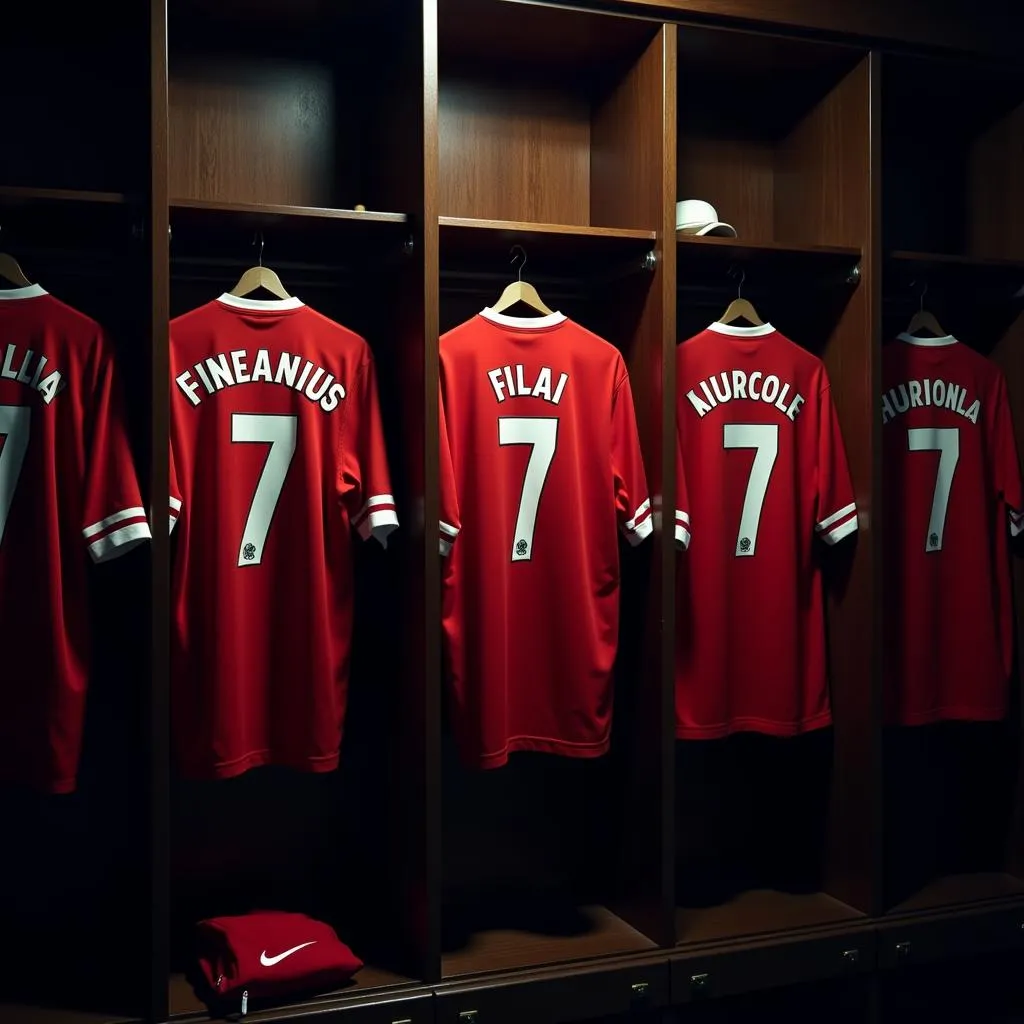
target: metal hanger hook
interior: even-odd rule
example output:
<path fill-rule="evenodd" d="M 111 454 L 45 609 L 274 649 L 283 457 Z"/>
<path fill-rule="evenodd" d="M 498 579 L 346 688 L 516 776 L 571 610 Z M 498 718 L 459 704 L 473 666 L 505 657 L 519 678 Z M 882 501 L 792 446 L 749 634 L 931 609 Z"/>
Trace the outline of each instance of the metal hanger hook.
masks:
<path fill-rule="evenodd" d="M 264 246 L 264 238 L 262 230 L 255 232 L 252 244 L 256 245 L 258 240 L 259 247 L 258 260 L 258 265 L 262 268 L 262 261 Z"/>
<path fill-rule="evenodd" d="M 518 278 L 521 282 L 523 268 L 527 260 L 527 255 L 524 248 L 521 244 L 517 243 L 511 247 L 510 252 L 511 258 L 510 262 L 515 262 L 517 253 L 522 255 L 522 260 L 519 264 L 518 269 Z"/>
<path fill-rule="evenodd" d="M 729 277 L 738 277 L 737 292 L 737 298 L 742 298 L 742 288 L 746 278 L 745 269 L 733 263 L 727 272 Z"/>
<path fill-rule="evenodd" d="M 926 279 L 921 282 L 922 286 L 919 296 L 919 309 L 922 313 L 924 310 L 924 301 L 930 285 Z M 914 280 L 911 284 L 912 289 L 916 287 L 918 282 Z"/>

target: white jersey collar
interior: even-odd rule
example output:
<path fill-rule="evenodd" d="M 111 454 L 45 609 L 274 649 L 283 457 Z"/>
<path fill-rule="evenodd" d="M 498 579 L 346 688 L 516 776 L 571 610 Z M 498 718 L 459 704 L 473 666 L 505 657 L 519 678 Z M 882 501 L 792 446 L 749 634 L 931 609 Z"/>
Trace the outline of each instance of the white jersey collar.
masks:
<path fill-rule="evenodd" d="M 911 345 L 923 347 L 940 347 L 952 345 L 957 343 L 957 339 L 951 335 L 931 338 L 919 337 L 903 332 L 897 336 L 899 340 Z"/>
<path fill-rule="evenodd" d="M 555 326 L 564 322 L 567 318 L 563 313 L 556 311 L 544 316 L 536 317 L 517 317 L 495 312 L 491 307 L 486 307 L 479 313 L 483 317 L 496 325 L 520 329 L 540 329 Z"/>
<path fill-rule="evenodd" d="M 31 298 L 42 296 L 48 294 L 39 284 L 32 284 L 24 287 L 9 289 L 0 289 L 0 301 L 7 300 L 13 300 Z"/>
<path fill-rule="evenodd" d="M 235 296 L 228 293 L 224 293 L 218 297 L 218 301 L 231 307 L 243 310 L 260 311 L 283 311 L 301 308 L 304 304 L 300 299 L 294 296 L 284 299 L 265 300 L 253 299 Z"/>
<path fill-rule="evenodd" d="M 739 338 L 765 336 L 775 332 L 774 326 L 769 323 L 747 327 L 738 326 L 714 322 L 709 325 L 708 329 L 716 333 Z"/>

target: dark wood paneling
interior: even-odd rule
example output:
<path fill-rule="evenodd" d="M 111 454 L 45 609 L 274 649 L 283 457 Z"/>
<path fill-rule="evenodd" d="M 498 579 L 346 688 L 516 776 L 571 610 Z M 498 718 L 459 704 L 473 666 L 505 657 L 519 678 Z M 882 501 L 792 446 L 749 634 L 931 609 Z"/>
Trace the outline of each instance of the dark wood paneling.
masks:
<path fill-rule="evenodd" d="M 587 97 L 564 91 L 540 90 L 516 79 L 493 83 L 452 79 L 442 70 L 440 97 L 440 211 L 444 215 L 587 225 L 590 221 L 590 112 Z"/>
<path fill-rule="evenodd" d="M 981 256 L 1024 260 L 1024 190 L 1021 186 L 1021 177 L 1024 172 L 1024 103 L 981 132 L 968 155 L 967 177 L 968 199 L 968 252 Z M 1019 87 L 1024 90 L 1024 80 Z"/>
<path fill-rule="evenodd" d="M 797 30 L 816 30 L 910 43 L 924 47 L 940 47 L 963 51 L 977 51 L 1012 59 L 1015 49 L 1013 41 L 1024 29 L 1019 11 L 1009 12 L 998 4 L 980 6 L 967 0 L 955 0 L 938 7 L 929 0 L 899 0 L 895 2 L 852 4 L 823 4 L 816 0 L 646 0 L 617 0 L 621 7 L 647 10 L 665 17 L 697 18 L 748 23 L 760 22 Z"/>

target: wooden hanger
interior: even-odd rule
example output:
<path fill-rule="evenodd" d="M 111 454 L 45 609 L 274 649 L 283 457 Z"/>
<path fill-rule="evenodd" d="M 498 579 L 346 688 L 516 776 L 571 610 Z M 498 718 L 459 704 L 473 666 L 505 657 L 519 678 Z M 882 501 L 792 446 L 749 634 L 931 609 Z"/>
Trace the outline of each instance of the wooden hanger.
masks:
<path fill-rule="evenodd" d="M 742 286 L 745 280 L 745 271 L 740 269 L 740 279 L 737 289 L 737 298 L 730 303 L 718 321 L 721 325 L 728 324 L 742 318 L 748 321 L 755 326 L 762 326 L 763 323 L 752 304 L 741 296 Z"/>
<path fill-rule="evenodd" d="M 928 290 L 928 285 L 925 281 L 921 292 L 919 309 L 912 317 L 904 333 L 915 336 L 947 337 L 947 333 L 941 326 L 935 316 L 924 308 L 924 298 Z M 921 334 L 928 331 L 927 335 Z"/>
<path fill-rule="evenodd" d="M 31 283 L 26 276 L 16 259 L 12 256 L 4 252 L 0 252 L 0 276 L 18 287 L 29 287 Z"/>
<path fill-rule="evenodd" d="M 511 250 L 514 263 L 517 249 L 522 255 L 522 261 L 519 265 L 519 275 L 517 281 L 510 283 L 504 290 L 498 300 L 491 308 L 495 313 L 500 313 L 519 302 L 523 303 L 545 315 L 550 315 L 554 312 L 543 302 L 534 286 L 522 280 L 522 269 L 527 259 L 525 251 L 521 245 L 515 243 Z"/>
<path fill-rule="evenodd" d="M 262 264 L 264 242 L 262 231 L 258 234 L 259 246 L 259 261 L 257 266 L 250 268 L 244 272 L 235 286 L 229 293 L 236 297 L 242 297 L 262 288 L 281 299 L 288 299 L 292 297 L 286 290 L 277 274 Z"/>

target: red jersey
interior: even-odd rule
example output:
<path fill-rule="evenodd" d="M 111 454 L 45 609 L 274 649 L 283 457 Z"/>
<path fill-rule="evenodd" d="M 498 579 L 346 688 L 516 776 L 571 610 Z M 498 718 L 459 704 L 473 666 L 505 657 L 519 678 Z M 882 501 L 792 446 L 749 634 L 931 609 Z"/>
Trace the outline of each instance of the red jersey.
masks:
<path fill-rule="evenodd" d="M 678 628 L 676 666 L 676 735 L 683 739 L 713 739 L 744 730 L 786 737 L 824 726 L 831 721 L 827 682 L 823 586 L 815 537 L 831 546 L 857 530 L 857 514 L 847 461 L 823 362 L 776 331 L 770 324 L 747 328 L 715 323 L 677 348 L 678 424 L 682 461 L 690 486 L 688 512 L 694 537 L 678 573 Z"/>
<path fill-rule="evenodd" d="M 651 513 L 626 367 L 617 349 L 559 313 L 537 318 L 510 317 L 487 310 L 443 336 L 440 343 L 441 411 L 441 551 L 450 551 L 445 577 L 442 618 L 451 680 L 454 732 L 466 763 L 484 768 L 501 767 L 512 751 L 530 750 L 576 757 L 595 757 L 608 750 L 612 707 L 612 670 L 618 641 L 619 531 L 635 545 L 652 532 Z"/>
<path fill-rule="evenodd" d="M 995 720 L 1006 715 L 1014 628 L 1007 534 L 1024 531 L 1024 495 L 1005 380 L 997 365 L 950 337 L 924 339 L 903 334 L 883 350 L 883 430 L 885 471 L 886 603 L 886 708 L 888 721 L 912 726 L 944 719 Z"/>
<path fill-rule="evenodd" d="M 171 523 L 178 534 L 173 586 L 172 721 L 181 771 L 195 778 L 226 778 L 271 762 L 317 773 L 337 766 L 346 703 L 353 600 L 350 529 L 383 542 L 398 523 L 388 473 L 371 353 L 364 340 L 295 299 L 263 301 L 224 295 L 171 323 Z"/>
<path fill-rule="evenodd" d="M 99 325 L 35 286 L 0 291 L 0 629 L 5 656 L 0 682 L 0 783 L 17 783 L 57 794 L 74 791 L 81 744 L 89 657 L 89 629 L 86 551 L 95 563 L 112 559 L 151 537 L 125 432 L 112 350 Z"/>

